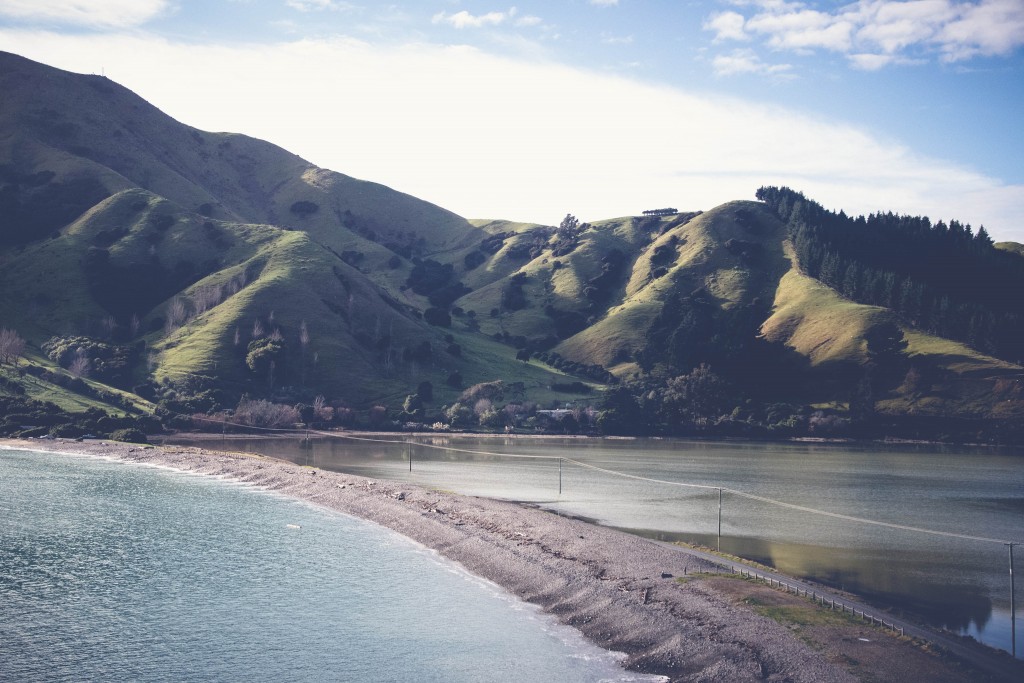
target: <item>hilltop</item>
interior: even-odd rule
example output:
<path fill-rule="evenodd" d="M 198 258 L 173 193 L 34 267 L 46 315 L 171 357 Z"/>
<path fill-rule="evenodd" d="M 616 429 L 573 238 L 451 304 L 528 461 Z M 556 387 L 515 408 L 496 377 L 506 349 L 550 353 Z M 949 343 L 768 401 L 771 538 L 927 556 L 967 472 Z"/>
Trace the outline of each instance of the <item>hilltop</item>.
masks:
<path fill-rule="evenodd" d="M 1001 276 L 963 293 L 938 292 L 925 270 L 899 270 L 933 256 L 911 244 L 905 223 L 845 222 L 824 211 L 792 210 L 817 204 L 785 188 L 767 188 L 760 201 L 736 201 L 704 210 L 668 210 L 588 222 L 566 215 L 557 226 L 467 219 L 407 194 L 321 168 L 267 142 L 236 134 L 201 131 L 178 122 L 105 77 L 72 74 L 0 52 L 0 256 L 0 324 L 28 342 L 19 366 L 0 366 L 0 391 L 13 399 L 49 399 L 65 410 L 158 415 L 165 423 L 185 424 L 178 415 L 211 414 L 259 399 L 280 405 L 316 406 L 316 418 L 329 422 L 413 422 L 662 433 L 839 433 L 853 424 L 899 418 L 929 430 L 927 419 L 961 420 L 969 432 L 1018 423 L 1023 416 L 1021 348 L 1012 341 L 1022 318 L 1021 301 L 1003 283 L 1024 282 L 1020 245 L 996 244 L 967 227 L 971 249 L 933 252 L 963 282 L 995 263 Z M 905 256 L 877 264 L 842 240 L 843 230 L 870 233 Z M 572 420 L 549 424 L 536 408 L 573 406 Z M 813 235 L 799 227 L 817 221 Z"/>

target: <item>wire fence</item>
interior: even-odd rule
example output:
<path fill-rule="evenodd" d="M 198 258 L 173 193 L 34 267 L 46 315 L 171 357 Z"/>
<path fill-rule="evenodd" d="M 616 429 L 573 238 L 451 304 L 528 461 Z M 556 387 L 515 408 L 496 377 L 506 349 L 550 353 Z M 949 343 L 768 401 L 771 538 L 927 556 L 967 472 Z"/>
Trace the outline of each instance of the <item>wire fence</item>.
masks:
<path fill-rule="evenodd" d="M 849 515 L 792 503 L 720 485 L 690 483 L 637 475 L 600 466 L 571 457 L 461 448 L 447 444 L 439 444 L 405 438 L 391 438 L 312 429 L 258 427 L 193 415 L 193 418 L 222 426 L 299 437 L 308 440 L 312 435 L 322 438 L 405 446 L 411 473 L 413 464 L 413 448 L 429 449 L 450 453 L 497 458 L 558 462 L 558 492 L 562 495 L 562 467 L 567 464 L 615 478 L 638 481 L 673 487 L 718 492 L 718 542 L 720 551 L 722 534 L 722 498 L 726 494 L 806 514 L 888 529 L 988 544 L 996 544 L 1009 547 L 1009 559 L 1011 630 L 1011 651 L 1016 658 L 1016 635 L 1013 562 L 1013 548 L 1022 541 L 940 530 Z M 858 617 L 871 624 L 903 635 L 903 627 L 874 614 L 831 597 L 827 599 L 813 590 L 767 575 L 749 567 L 723 564 L 737 574 L 808 598 L 825 607 Z"/>
<path fill-rule="evenodd" d="M 573 458 L 564 456 L 527 454 L 460 448 L 448 445 L 435 444 L 407 439 L 388 439 L 380 437 L 360 436 L 341 432 L 307 429 L 257 427 L 210 418 L 192 417 L 215 424 L 303 437 L 316 436 L 354 441 L 379 443 L 438 450 L 453 453 L 501 458 L 543 460 L 571 464 L 581 468 L 602 473 L 609 476 L 675 487 L 716 491 L 759 502 L 804 513 L 868 525 L 943 537 L 1009 546 L 1022 544 L 1020 540 L 1002 539 L 926 528 L 877 520 L 839 513 L 786 502 L 724 486 L 690 483 L 660 479 L 627 473 L 602 467 Z"/>

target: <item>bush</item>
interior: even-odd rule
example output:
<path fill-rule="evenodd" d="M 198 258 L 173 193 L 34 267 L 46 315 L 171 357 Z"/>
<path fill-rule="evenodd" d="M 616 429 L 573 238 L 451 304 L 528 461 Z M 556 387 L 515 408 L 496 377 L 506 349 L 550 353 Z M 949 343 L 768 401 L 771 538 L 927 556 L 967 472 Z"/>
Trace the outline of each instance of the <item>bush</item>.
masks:
<path fill-rule="evenodd" d="M 48 431 L 52 436 L 64 438 L 76 438 L 81 437 L 86 433 L 84 429 L 74 424 L 61 424 L 53 427 Z"/>
<path fill-rule="evenodd" d="M 565 383 L 555 383 L 551 385 L 551 389 L 554 391 L 566 393 L 579 393 L 588 394 L 592 391 L 589 386 L 578 381 Z"/>
<path fill-rule="evenodd" d="M 117 441 L 133 443 L 148 443 L 147 435 L 140 430 L 133 428 L 117 429 L 110 433 L 110 439 Z"/>
<path fill-rule="evenodd" d="M 479 251 L 474 251 L 467 254 L 464 258 L 464 265 L 467 271 L 475 269 L 484 263 L 487 258 L 485 254 Z"/>
<path fill-rule="evenodd" d="M 290 427 L 301 421 L 299 413 L 294 407 L 262 400 L 253 400 L 243 397 L 236 408 L 234 415 L 236 420 L 244 424 L 261 427 Z"/>
<path fill-rule="evenodd" d="M 447 328 L 451 327 L 451 317 L 448 312 L 441 308 L 432 307 L 426 309 L 424 312 L 424 319 L 428 324 Z"/>
<path fill-rule="evenodd" d="M 260 338 L 250 342 L 247 348 L 246 365 L 251 371 L 263 373 L 267 372 L 272 361 L 279 368 L 283 362 L 285 353 L 283 343 L 269 338 Z"/>
<path fill-rule="evenodd" d="M 319 210 L 319 206 L 315 203 L 310 201 L 303 200 L 295 202 L 291 205 L 290 210 L 293 213 L 301 217 L 306 217 L 315 213 Z"/>

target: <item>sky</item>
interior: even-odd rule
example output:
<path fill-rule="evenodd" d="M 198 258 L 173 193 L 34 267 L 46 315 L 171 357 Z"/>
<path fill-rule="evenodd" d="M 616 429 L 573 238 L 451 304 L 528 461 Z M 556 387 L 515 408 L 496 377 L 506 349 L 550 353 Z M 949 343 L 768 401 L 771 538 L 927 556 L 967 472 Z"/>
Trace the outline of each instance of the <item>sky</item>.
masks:
<path fill-rule="evenodd" d="M 587 222 L 655 208 L 708 209 L 731 199 L 751 199 L 760 185 L 789 185 L 830 208 L 853 214 L 890 211 L 983 225 L 996 240 L 1024 241 L 1024 0 L 704 0 L 398 0 L 0 0 L 0 48 L 66 70 L 107 75 L 184 123 L 206 130 L 238 132 L 271 141 L 322 167 L 388 185 L 471 218 L 496 218 L 554 224 L 570 212 Z"/>

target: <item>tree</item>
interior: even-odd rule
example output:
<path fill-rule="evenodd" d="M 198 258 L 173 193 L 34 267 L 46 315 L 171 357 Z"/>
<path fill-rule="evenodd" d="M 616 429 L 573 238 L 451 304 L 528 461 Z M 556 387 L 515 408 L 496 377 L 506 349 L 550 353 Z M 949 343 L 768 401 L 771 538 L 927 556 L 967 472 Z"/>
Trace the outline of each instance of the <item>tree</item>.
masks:
<path fill-rule="evenodd" d="M 403 404 L 403 411 L 409 416 L 415 419 L 420 419 L 422 416 L 423 406 L 423 402 L 420 396 L 414 393 L 407 396 Z"/>
<path fill-rule="evenodd" d="M 887 321 L 870 328 L 865 336 L 869 361 L 879 364 L 884 364 L 903 357 L 908 344 L 902 329 L 893 322 Z"/>
<path fill-rule="evenodd" d="M 291 212 L 299 216 L 304 218 L 315 213 L 319 210 L 319 206 L 313 202 L 305 200 L 293 202 L 290 208 Z"/>
<path fill-rule="evenodd" d="M 724 381 L 713 372 L 709 366 L 702 364 L 688 374 L 675 377 L 669 380 L 661 394 L 662 403 L 661 408 L 662 416 L 670 432 L 679 425 L 687 423 L 702 424 L 727 412 L 730 393 Z"/>
<path fill-rule="evenodd" d="M 246 360 L 247 367 L 254 372 L 262 374 L 270 370 L 271 364 L 278 365 L 284 360 L 284 346 L 281 342 L 266 338 L 254 340 L 248 345 Z"/>
<path fill-rule="evenodd" d="M 457 402 L 449 407 L 443 409 L 442 413 L 447 421 L 451 426 L 468 426 L 473 419 L 474 413 L 469 407 L 462 403 Z"/>
<path fill-rule="evenodd" d="M 171 335 L 187 319 L 187 310 L 185 302 L 179 297 L 175 297 L 170 303 L 166 311 L 165 326 L 166 334 Z"/>
<path fill-rule="evenodd" d="M 253 426 L 268 427 L 280 427 L 291 426 L 300 421 L 299 411 L 293 407 L 262 400 L 250 400 L 248 396 L 243 396 L 234 412 L 234 416 L 237 421 Z"/>
<path fill-rule="evenodd" d="M 872 387 L 877 391 L 890 388 L 903 379 L 907 369 L 907 357 L 905 353 L 908 343 L 901 328 L 895 322 L 887 321 L 871 327 L 865 335 L 868 361 L 867 371 Z"/>
<path fill-rule="evenodd" d="M 647 420 L 631 389 L 624 386 L 619 386 L 608 392 L 601 404 L 597 419 L 597 426 L 604 434 L 641 434 L 645 432 Z"/>
<path fill-rule="evenodd" d="M 26 342 L 13 330 L 4 328 L 0 330 L 0 364 L 10 363 L 16 365 L 25 348 Z"/>
<path fill-rule="evenodd" d="M 578 219 L 571 214 L 567 214 L 560 224 L 557 230 L 557 234 L 559 238 L 567 240 L 574 240 L 582 231 L 581 225 Z"/>
<path fill-rule="evenodd" d="M 423 315 L 424 319 L 428 324 L 436 326 L 450 328 L 451 326 L 451 316 L 444 308 L 430 307 L 425 310 Z"/>
<path fill-rule="evenodd" d="M 91 369 L 91 363 L 89 359 L 85 354 L 83 349 L 80 348 L 68 368 L 69 372 L 76 377 L 82 378 L 89 376 Z"/>
<path fill-rule="evenodd" d="M 303 386 L 305 385 L 306 371 L 306 359 L 310 337 L 305 320 L 302 320 L 300 326 L 299 340 L 302 353 L 301 372 L 301 381 Z"/>

